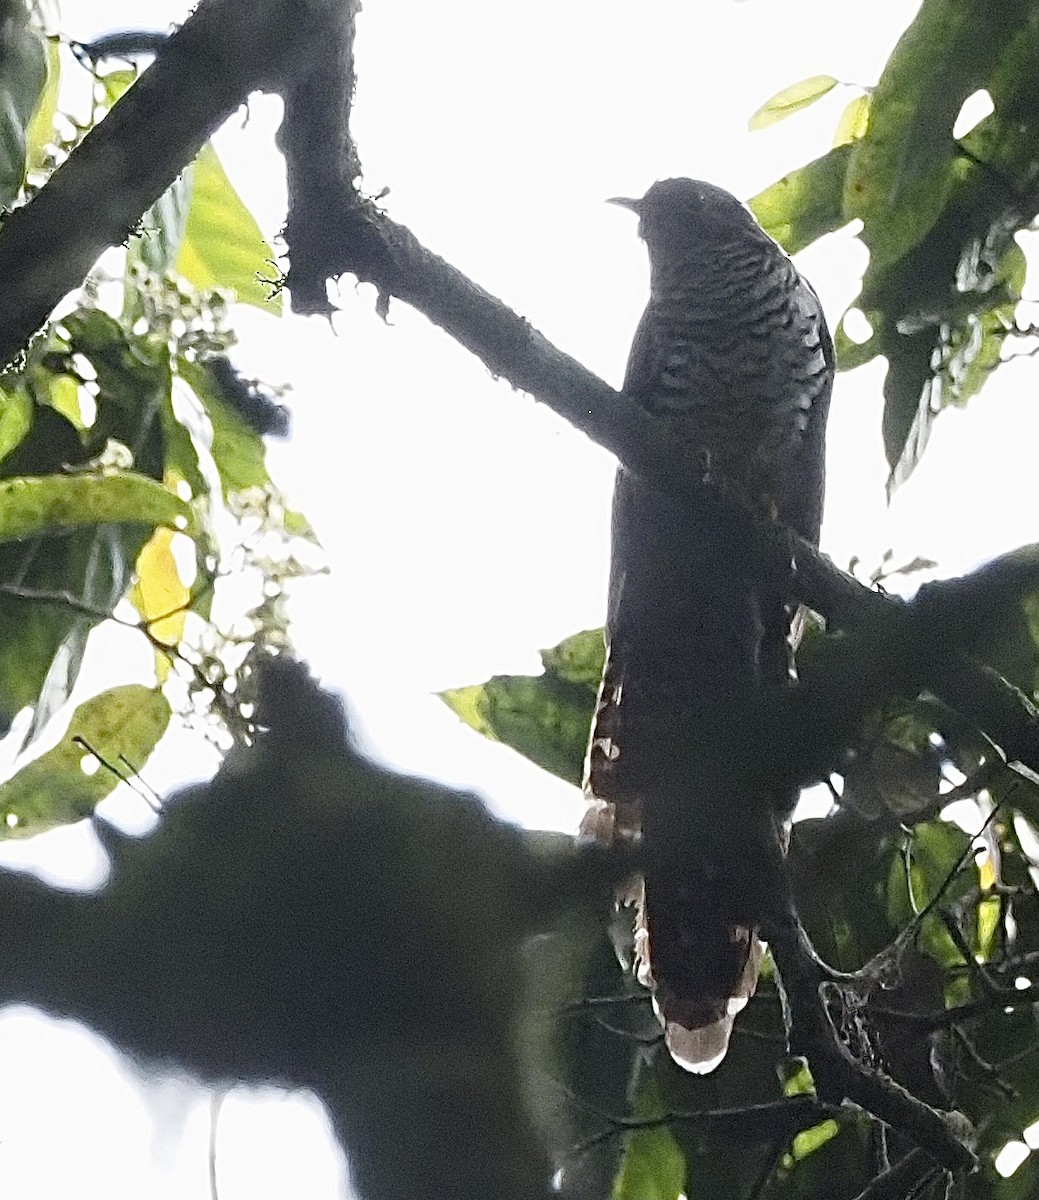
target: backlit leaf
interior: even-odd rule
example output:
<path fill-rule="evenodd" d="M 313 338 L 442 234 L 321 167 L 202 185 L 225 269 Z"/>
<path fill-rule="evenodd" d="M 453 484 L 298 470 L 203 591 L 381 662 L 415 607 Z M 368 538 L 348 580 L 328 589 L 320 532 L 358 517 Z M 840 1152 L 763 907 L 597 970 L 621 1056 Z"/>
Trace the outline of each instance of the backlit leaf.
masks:
<path fill-rule="evenodd" d="M 23 8 L 19 14 L 9 13 L 0 26 L 0 206 L 7 206 L 16 198 L 24 182 L 27 160 L 27 129 L 40 100 L 47 76 L 47 58 L 41 38 L 29 25 Z"/>
<path fill-rule="evenodd" d="M 843 227 L 848 221 L 843 210 L 843 192 L 845 176 L 850 155 L 850 146 L 839 146 L 823 156 L 788 174 L 749 200 L 748 205 L 766 232 L 782 245 L 792 255 L 820 237 Z"/>
<path fill-rule="evenodd" d="M 128 269 L 137 255 L 151 270 L 161 272 L 171 270 L 178 259 L 184 241 L 193 190 L 192 186 L 193 172 L 189 165 L 142 218 L 139 232 L 132 241 Z"/>
<path fill-rule="evenodd" d="M 54 475 L 39 477 L 19 477 L 0 480 L 0 542 L 54 534 L 102 523 L 146 525 L 154 527 L 163 525 L 188 531 L 193 525 L 189 506 L 156 481 L 136 474 L 83 473 L 75 475 Z"/>
<path fill-rule="evenodd" d="M 844 194 L 847 217 L 864 220 L 863 238 L 870 250 L 873 270 L 894 261 L 923 240 L 942 212 L 964 165 L 951 131 L 964 100 L 985 84 L 999 58 L 1033 7 L 1024 0 L 1011 0 L 1001 8 L 999 20 L 986 22 L 984 36 L 979 38 L 978 21 L 984 6 L 959 0 L 927 0 L 896 46 L 874 91 L 865 136 L 854 143 Z"/>
<path fill-rule="evenodd" d="M 624 1152 L 612 1193 L 612 1200 L 678 1200 L 685 1186 L 686 1170 L 685 1157 L 667 1125 L 631 1131 L 626 1135 Z M 645 1073 L 634 1105 L 634 1116 L 653 1119 L 662 1109 L 654 1077 Z"/>
<path fill-rule="evenodd" d="M 568 782 L 580 785 L 587 743 L 604 656 L 602 630 L 588 630 L 571 636 L 555 647 L 542 651 L 544 673 L 539 676 L 495 676 L 483 684 L 441 692 L 440 698 L 469 726 L 489 739 L 501 741 Z"/>
<path fill-rule="evenodd" d="M 771 97 L 753 113 L 748 122 L 748 130 L 755 131 L 768 127 L 809 106 L 830 92 L 840 82 L 831 75 L 822 74 L 809 77 L 790 85 Z"/>
<path fill-rule="evenodd" d="M 172 545 L 176 534 L 167 527 L 158 528 L 141 551 L 136 564 L 137 579 L 129 595 L 130 601 L 148 625 L 152 636 L 170 646 L 175 646 L 182 639 L 186 617 L 186 610 L 191 598 L 190 591 L 181 579 Z"/>
<path fill-rule="evenodd" d="M 46 80 L 40 92 L 38 102 L 26 130 L 27 169 L 31 171 L 40 168 L 47 158 L 47 147 L 54 139 L 54 126 L 61 76 L 61 67 L 58 39 L 51 37 L 44 42 Z"/>
<path fill-rule="evenodd" d="M 178 372 L 195 394 L 210 422 L 212 433 L 210 452 L 220 475 L 224 496 L 256 487 L 264 488 L 271 482 L 265 463 L 266 450 L 262 436 L 225 400 L 205 363 L 183 359 L 178 361 Z"/>
<path fill-rule="evenodd" d="M 106 110 L 111 109 L 125 93 L 136 81 L 139 75 L 139 71 L 135 67 L 113 69 L 96 76 L 101 95 L 101 103 Z"/>
<path fill-rule="evenodd" d="M 90 816 L 98 802 L 113 790 L 120 780 L 103 766 L 87 774 L 83 768 L 97 766 L 83 742 L 111 764 L 120 764 L 122 758 L 140 769 L 170 722 L 170 705 L 158 690 L 135 684 L 109 690 L 77 707 L 68 729 L 58 745 L 20 770 L 0 788 L 0 836 L 22 836 Z"/>
<path fill-rule="evenodd" d="M 9 391 L 0 389 L 0 463 L 22 442 L 31 427 L 33 416 L 33 405 L 22 389 Z"/>
<path fill-rule="evenodd" d="M 870 102 L 870 93 L 865 93 L 850 101 L 843 111 L 834 134 L 833 145 L 837 147 L 852 143 L 864 136 L 868 125 Z"/>
<path fill-rule="evenodd" d="M 897 928 L 906 925 L 945 887 L 942 904 L 946 907 L 978 883 L 977 869 L 969 859 L 950 880 L 971 839 L 957 827 L 939 819 L 915 826 L 909 848 L 910 871 L 908 876 L 901 855 L 893 856 L 890 864 L 887 894 L 887 910 L 892 926 Z M 933 913 L 923 922 L 919 946 L 944 966 L 962 963 L 962 956 L 939 918 Z"/>
<path fill-rule="evenodd" d="M 280 315 L 281 301 L 270 285 L 261 282 L 260 277 L 272 274 L 273 251 L 263 237 L 256 222 L 235 191 L 211 145 L 207 144 L 198 155 L 192 170 L 192 192 L 183 239 L 174 269 L 202 291 L 217 288 L 233 289 L 239 301 Z"/>

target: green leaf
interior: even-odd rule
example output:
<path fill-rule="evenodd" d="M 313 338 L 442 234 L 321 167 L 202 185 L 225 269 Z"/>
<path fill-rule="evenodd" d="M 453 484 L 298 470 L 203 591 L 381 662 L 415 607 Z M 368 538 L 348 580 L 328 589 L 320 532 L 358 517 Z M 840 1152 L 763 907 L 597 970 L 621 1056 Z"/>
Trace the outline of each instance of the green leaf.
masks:
<path fill-rule="evenodd" d="M 486 684 L 476 684 L 438 692 L 439 697 L 461 720 L 467 726 L 490 740 L 498 740 L 492 727 L 483 715 L 481 702 Z"/>
<path fill-rule="evenodd" d="M 867 131 L 871 97 L 871 93 L 865 93 L 850 101 L 843 111 L 834 134 L 833 146 L 838 147 L 852 143 L 863 137 Z"/>
<path fill-rule="evenodd" d="M 1001 595 L 993 597 L 985 612 L 979 613 L 970 650 L 971 656 L 994 670 L 1001 676 L 1030 697 L 1039 689 L 1039 595 Z"/>
<path fill-rule="evenodd" d="M 235 191 L 211 145 L 207 144 L 194 162 L 192 193 L 184 236 L 174 269 L 200 290 L 219 288 L 233 289 L 239 301 L 275 314 L 281 313 L 281 298 L 259 277 L 271 274 L 273 252 L 263 237 L 257 224 Z"/>
<path fill-rule="evenodd" d="M 830 1133 L 830 1122 L 823 1122 L 795 1138 L 795 1145 L 803 1137 L 814 1144 L 810 1153 L 796 1158 L 792 1152 L 784 1155 L 768 1192 L 778 1200 L 817 1200 L 847 1194 L 856 1195 L 872 1181 L 877 1171 L 876 1158 L 868 1119 L 852 1122 L 845 1118 L 834 1134 Z"/>
<path fill-rule="evenodd" d="M 0 542 L 50 535 L 88 526 L 106 523 L 144 525 L 153 528 L 162 524 L 186 532 L 193 531 L 194 523 L 189 506 L 155 480 L 131 473 L 85 474 L 39 477 L 19 477 L 0 480 Z"/>
<path fill-rule="evenodd" d="M 0 389 L 0 462 L 7 458 L 21 443 L 32 427 L 33 415 L 33 405 L 21 387 L 11 391 Z"/>
<path fill-rule="evenodd" d="M 632 1131 L 626 1135 L 624 1152 L 612 1193 L 612 1200 L 678 1200 L 685 1186 L 686 1170 L 685 1157 L 667 1125 Z M 663 1110 L 654 1076 L 645 1073 L 637 1095 L 634 1108 L 634 1117 L 653 1119 Z"/>
<path fill-rule="evenodd" d="M 938 798 L 941 775 L 939 757 L 933 747 L 925 747 L 920 751 L 914 751 L 879 738 L 875 743 L 865 746 L 845 770 L 842 804 L 850 806 L 870 821 L 889 813 L 907 821 L 932 807 Z"/>
<path fill-rule="evenodd" d="M 95 73 L 95 78 L 101 89 L 103 107 L 106 111 L 111 109 L 136 81 L 139 75 L 137 67 L 129 67 L 110 70 L 104 73 Z"/>
<path fill-rule="evenodd" d="M 604 663 L 604 649 L 603 630 L 592 629 L 573 634 L 554 647 L 541 651 L 541 658 L 545 672 L 569 683 L 583 685 L 593 690 L 597 690 L 602 676 Z"/>
<path fill-rule="evenodd" d="M 284 518 L 284 527 L 287 535 L 305 540 L 320 548 L 322 544 L 314 528 L 304 514 L 295 510 L 286 510 Z"/>
<path fill-rule="evenodd" d="M 59 50 L 59 38 L 50 36 L 44 41 L 46 79 L 39 96 L 36 108 L 26 130 L 27 158 L 27 169 L 31 171 L 41 168 L 47 159 L 47 148 L 54 140 L 54 119 L 56 114 L 61 77 L 61 64 Z"/>
<path fill-rule="evenodd" d="M 888 841 L 881 838 L 876 829 L 864 822 L 849 824 L 847 835 L 836 842 L 829 834 L 833 823 L 821 818 L 797 822 L 791 834 L 790 867 L 802 919 L 818 953 L 828 963 L 840 970 L 856 970 L 891 941 L 893 935 L 883 896 L 878 896 L 878 878 L 886 881 L 892 849 Z"/>
<path fill-rule="evenodd" d="M 896 261 L 885 265 L 872 255 L 856 306 L 866 314 L 874 332 L 865 346 L 853 347 L 841 328 L 837 332 L 838 361 L 843 368 L 878 354 L 887 358 L 883 436 L 891 471 L 889 492 L 910 476 L 925 449 L 934 419 L 949 404 L 961 403 L 977 392 L 1000 358 L 1000 346 L 1014 325 L 1015 305 L 1021 293 L 1023 263 L 1014 235 L 1029 223 L 1033 214 L 1017 197 L 1035 171 L 1034 145 L 1039 129 L 1039 89 L 1032 66 L 1039 52 L 1039 26 L 1029 26 L 1013 43 L 991 84 L 1000 93 L 999 108 L 965 139 L 971 155 L 956 159 L 954 183 L 943 210 L 926 236 Z M 1009 81 L 1009 62 L 1016 64 L 1017 80 Z"/>
<path fill-rule="evenodd" d="M 600 1199 L 610 1195 L 625 1150 L 620 1136 L 598 1141 L 578 1156 L 572 1149 L 603 1131 L 599 1111 L 624 1116 L 630 1114 L 635 1073 L 640 1071 L 645 1058 L 639 1039 L 654 1032 L 656 1022 L 643 995 L 643 1003 L 620 1004 L 602 1021 L 602 1011 L 571 1003 L 579 997 L 632 994 L 638 987 L 630 973 L 623 970 L 605 927 L 608 907 L 601 904 L 594 911 L 572 910 L 551 929 L 529 940 L 522 951 L 525 985 L 518 1012 L 521 1051 L 530 1081 L 534 1110 L 555 1158 L 564 1162 L 562 1196 Z M 582 1104 L 569 1101 L 580 1096 Z"/>
<path fill-rule="evenodd" d="M 748 201 L 749 206 L 763 228 L 792 255 L 818 238 L 844 226 L 850 220 L 843 212 L 843 191 L 845 175 L 850 157 L 850 146 L 838 146 L 823 156 L 788 174 Z"/>
<path fill-rule="evenodd" d="M 541 652 L 545 670 L 541 676 L 495 676 L 483 684 L 440 692 L 440 698 L 469 726 L 490 739 L 501 741 L 564 780 L 581 785 L 584 760 L 604 656 L 601 629 L 575 634 L 555 647 Z"/>
<path fill-rule="evenodd" d="M 923 909 L 946 883 L 970 843 L 969 837 L 958 827 L 938 819 L 915 826 L 910 847 L 911 866 L 908 880 L 902 855 L 894 855 L 890 863 L 887 890 L 888 918 L 894 928 L 902 928 L 915 918 L 915 913 Z M 963 959 L 949 933 L 936 914 L 932 913 L 923 923 L 920 936 L 920 947 L 943 966 L 962 964 Z M 946 907 L 978 884 L 976 868 L 969 860 L 945 889 L 942 904 Z"/>
<path fill-rule="evenodd" d="M 99 309 L 80 309 L 62 320 L 69 353 L 83 354 L 96 371 L 96 416 L 88 436 L 97 454 L 111 438 L 132 450 L 134 470 L 157 479 L 162 479 L 165 463 L 162 412 L 171 405 L 172 381 L 168 347 L 164 339 L 128 336 L 118 321 Z"/>
<path fill-rule="evenodd" d="M 998 18 L 987 19 L 991 9 L 979 0 L 927 0 L 893 52 L 872 96 L 867 132 L 853 147 L 844 194 L 845 214 L 864 220 L 863 239 L 871 251 L 871 265 L 875 270 L 898 259 L 921 242 L 941 215 L 964 165 L 951 131 L 964 100 L 985 84 L 1005 50 L 1033 9 L 1027 0 L 1010 0 L 1000 8 Z"/>
<path fill-rule="evenodd" d="M 748 120 L 748 130 L 755 131 L 768 127 L 813 104 L 832 90 L 840 82 L 831 75 L 820 74 L 809 77 L 788 86 L 768 99 Z"/>
<path fill-rule="evenodd" d="M 34 727 L 42 727 L 50 713 L 66 701 L 78 673 L 88 632 L 107 615 L 128 586 L 134 561 L 151 531 L 145 526 L 124 525 L 79 529 L 63 536 L 0 544 L 0 625 L 6 634 L 0 642 L 0 728 L 6 728 L 14 714 L 27 705 L 35 705 Z M 82 611 L 65 599 L 72 596 L 90 611 Z M 3 590 L 14 587 L 29 595 Z M 51 596 L 49 603 L 38 596 Z"/>
<path fill-rule="evenodd" d="M 17 196 L 24 182 L 27 160 L 27 129 L 40 101 L 47 75 L 47 57 L 40 36 L 28 25 L 24 8 L 19 4 L 11 10 L 0 27 L 0 207 L 9 205 Z"/>
<path fill-rule="evenodd" d="M 27 739 L 32 741 L 69 699 L 80 672 L 90 632 L 109 614 L 128 587 L 136 553 L 149 532 L 134 526 L 101 525 L 92 530 L 79 531 L 72 541 L 81 549 L 81 555 L 70 558 L 69 565 L 77 568 L 73 593 L 89 611 L 81 612 L 61 604 L 39 604 L 40 609 L 49 610 L 49 626 L 52 634 L 67 629 L 54 653 L 34 703 L 35 710 Z M 35 544 L 42 547 L 47 545 L 49 539 L 38 539 Z M 36 666 L 37 671 L 45 664 L 42 660 Z"/>
<path fill-rule="evenodd" d="M 876 331 L 876 325 L 880 319 L 877 314 L 863 313 L 874 332 L 863 341 L 853 339 L 846 330 L 845 323 L 850 308 L 843 315 L 833 333 L 835 355 L 838 371 L 849 371 L 870 361 L 881 353 L 881 340 Z"/>
<path fill-rule="evenodd" d="M 130 685 L 104 692 L 76 708 L 68 730 L 58 746 L 26 765 L 0 788 L 0 833 L 9 837 L 38 833 L 45 829 L 89 816 L 98 802 L 110 793 L 119 781 L 113 773 L 103 767 L 87 775 L 82 767 L 91 754 L 75 739 L 80 739 L 113 765 L 124 759 L 138 768 L 142 767 L 170 722 L 170 706 L 160 691 L 140 685 Z"/>
<path fill-rule="evenodd" d="M 583 689 L 564 684 L 550 676 L 498 676 L 475 688 L 457 689 L 441 693 L 441 698 L 464 720 L 483 735 L 503 742 L 538 765 L 565 780 L 579 786 L 582 778 L 584 758 L 594 706 L 594 697 Z"/>
<path fill-rule="evenodd" d="M 97 411 L 90 437 L 99 450 L 110 437 L 133 449 L 136 470 L 160 480 L 170 473 L 186 481 L 195 496 L 206 494 L 209 487 L 199 467 L 198 452 L 188 428 L 176 417 L 173 401 L 173 380 L 169 349 L 165 338 L 129 336 L 117 320 L 98 309 L 81 309 L 67 316 L 62 323 L 68 353 L 78 353 L 88 358 L 95 370 L 98 390 L 95 400 Z M 48 382 L 52 393 L 57 382 L 70 376 L 52 376 Z M 52 394 L 47 402 L 57 408 Z"/>
<path fill-rule="evenodd" d="M 176 415 L 170 394 L 164 398 L 159 410 L 165 448 L 164 463 L 164 475 L 185 480 L 195 497 L 209 495 L 210 487 L 200 467 L 198 450 L 189 430 Z"/>
<path fill-rule="evenodd" d="M 935 418 L 948 406 L 963 404 L 979 391 L 1000 360 L 1002 346 L 1012 325 L 1023 276 L 1022 251 L 1011 239 L 1000 257 L 997 244 L 987 248 L 988 273 L 959 292 L 949 286 L 949 279 L 964 275 L 964 265 L 977 255 L 983 238 L 969 238 L 956 262 L 957 240 L 964 237 L 965 209 L 974 204 L 970 190 L 958 195 L 952 209 L 916 251 L 877 278 L 868 271 L 863 284 L 863 300 L 873 306 L 884 292 L 889 311 L 871 314 L 876 332 L 869 349 L 885 354 L 889 362 L 882 431 L 891 472 L 888 483 L 889 494 L 909 478 L 925 451 Z M 989 218 L 982 212 L 973 213 L 970 219 L 985 224 L 1002 220 L 1002 207 Z M 932 290 L 931 308 L 925 295 L 914 295 L 910 289 Z"/>
<path fill-rule="evenodd" d="M 790 1156 L 795 1163 L 805 1159 L 838 1134 L 839 1128 L 837 1122 L 831 1119 L 827 1119 L 812 1127 L 796 1135 L 791 1143 Z"/>
<path fill-rule="evenodd" d="M 1023 287 L 1024 261 L 1014 237 L 1033 220 L 1034 208 L 1020 204 L 1036 169 L 1035 145 L 1039 130 L 1039 76 L 1033 68 L 1039 54 L 1039 25 L 1031 21 L 1012 38 L 986 81 L 996 109 L 960 143 L 968 154 L 958 161 L 955 184 L 945 207 L 925 238 L 897 262 L 878 266 L 874 255 L 864 278 L 858 306 L 867 313 L 875 332 L 867 351 L 887 357 L 889 368 L 885 383 L 884 442 L 891 471 L 889 492 L 910 476 L 925 449 L 933 420 L 949 404 L 962 404 L 977 393 L 1000 360 L 1002 344 L 1015 322 L 1015 308 Z M 1014 5 L 1009 11 L 978 18 L 971 38 L 1003 45 L 1013 31 Z M 838 331 L 839 361 L 844 365 L 846 348 Z"/>
<path fill-rule="evenodd" d="M 991 307 L 969 312 L 961 323 L 952 327 L 946 342 L 943 370 L 949 385 L 948 401 L 962 408 L 980 390 L 1001 360 L 1002 349 L 1009 329 L 1013 329 L 1016 309 L 1024 284 L 1026 272 L 1026 260 L 1024 252 L 1016 242 L 1011 242 L 994 275 L 990 292 Z"/>
<path fill-rule="evenodd" d="M 265 461 L 266 451 L 263 438 L 222 396 L 213 375 L 204 362 L 192 361 L 181 357 L 177 363 L 178 373 L 191 387 L 210 422 L 212 429 L 212 440 L 209 449 L 220 476 L 224 497 L 255 487 L 265 487 L 271 482 Z"/>

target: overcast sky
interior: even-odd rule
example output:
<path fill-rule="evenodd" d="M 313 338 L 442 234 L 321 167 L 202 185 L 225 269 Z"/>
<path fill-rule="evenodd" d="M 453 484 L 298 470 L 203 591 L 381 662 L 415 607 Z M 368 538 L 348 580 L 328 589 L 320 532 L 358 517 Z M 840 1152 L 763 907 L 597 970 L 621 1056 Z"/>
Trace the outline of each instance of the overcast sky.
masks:
<path fill-rule="evenodd" d="M 800 77 L 827 71 L 850 83 L 871 84 L 917 5 L 907 0 L 820 4 L 815 0 L 648 0 L 636 8 L 619 0 L 531 0 L 518 7 L 463 0 L 368 0 L 359 25 L 356 129 L 370 193 L 387 188 L 390 214 L 615 385 L 648 288 L 645 258 L 631 215 L 602 203 L 607 196 L 641 194 L 655 179 L 679 173 L 708 179 L 746 197 L 827 147 L 850 87 L 771 131 L 747 135 L 746 118 L 770 94 Z M 372 290 L 343 281 L 334 323 L 241 312 L 239 360 L 249 373 L 293 385 L 294 440 L 272 453 L 272 470 L 316 525 L 334 573 L 307 586 L 296 602 L 296 643 L 330 685 L 344 689 L 373 748 L 398 765 L 478 789 L 501 811 L 532 825 L 573 829 L 581 808 L 576 792 L 466 730 L 431 694 L 499 672 L 537 668 L 536 650 L 603 620 L 612 460 L 528 397 L 515 393 L 419 316 L 394 303 L 386 325 L 375 314 Z M 0 1017 L 0 1190 L 21 1200 L 67 1193 L 117 1200 L 143 1195 L 198 1200 L 207 1195 L 208 1096 L 189 1085 L 144 1080 L 85 1032 L 20 1012 Z M 889 545 L 899 558 L 933 556 L 947 574 L 1035 537 L 1033 506 L 1023 503 L 1037 431 L 1023 365 L 1007 368 L 972 409 L 941 418 L 922 469 L 887 512 L 879 427 L 881 366 L 874 364 L 838 381 L 830 427 L 825 545 L 841 564 L 854 553 L 872 565 Z M 218 1141 L 221 1200 L 263 1200 L 295 1192 L 316 1200 L 342 1195 L 342 1172 L 317 1106 L 300 1098 L 256 1100 L 237 1092 L 226 1104 Z M 284 217 L 284 180 L 273 142 L 280 104 L 260 98 L 216 140 L 229 172 L 271 239 Z M 866 254 L 849 234 L 837 234 L 800 256 L 834 324 L 855 291 Z M 67 30 L 79 39 L 130 26 L 164 27 L 186 15 L 189 4 L 94 0 L 67 4 Z M 24 851 L 52 869 L 87 874 L 96 864 L 87 835 L 72 831 Z M 166 766 L 152 765 L 153 784 L 166 781 Z"/>

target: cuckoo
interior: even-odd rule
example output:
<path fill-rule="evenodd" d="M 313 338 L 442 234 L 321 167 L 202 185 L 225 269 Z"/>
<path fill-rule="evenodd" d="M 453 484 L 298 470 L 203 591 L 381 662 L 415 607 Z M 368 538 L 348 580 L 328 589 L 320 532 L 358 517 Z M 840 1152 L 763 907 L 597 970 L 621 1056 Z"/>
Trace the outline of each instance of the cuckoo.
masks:
<path fill-rule="evenodd" d="M 586 786 L 591 802 L 582 830 L 598 838 L 641 837 L 643 873 L 621 897 L 636 907 L 634 953 L 639 980 L 649 988 L 673 1058 L 691 1071 L 710 1072 L 724 1057 L 735 1016 L 753 994 L 763 948 L 758 933 L 775 892 L 775 848 L 797 796 L 764 767 L 756 772 L 740 762 L 739 720 L 761 688 L 790 686 L 796 613 L 720 524 L 688 501 L 621 466 L 614 492 L 606 663 L 588 751 Z M 823 503 L 825 425 L 833 378 L 833 349 L 818 298 L 787 256 L 736 198 L 716 186 L 686 178 L 656 182 L 642 199 L 613 200 L 636 213 L 650 261 L 650 299 L 633 340 L 624 385 L 625 398 L 651 412 L 694 448 L 701 482 L 723 483 L 754 508 L 817 543 Z"/>

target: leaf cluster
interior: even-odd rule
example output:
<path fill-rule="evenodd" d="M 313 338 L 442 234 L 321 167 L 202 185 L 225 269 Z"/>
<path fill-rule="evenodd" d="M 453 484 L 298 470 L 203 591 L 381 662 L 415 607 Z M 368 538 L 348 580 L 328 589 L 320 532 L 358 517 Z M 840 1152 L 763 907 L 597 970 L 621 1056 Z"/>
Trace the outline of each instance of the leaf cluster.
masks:
<path fill-rule="evenodd" d="M 233 187 L 209 144 L 143 219 L 124 251 L 110 254 L 0 379 L 0 617 L 6 634 L 0 652 L 0 732 L 8 732 L 20 711 L 31 709 L 31 720 L 14 727 L 22 748 L 13 775 L 0 788 L 0 830 L 22 835 L 86 815 L 119 781 L 141 769 L 169 723 L 172 708 L 240 730 L 230 681 L 255 643 L 285 641 L 282 581 L 304 570 L 294 537 L 314 538 L 302 516 L 288 512 L 266 469 L 264 436 L 287 433 L 287 417 L 277 392 L 243 376 L 228 355 L 235 341 L 227 320 L 235 300 L 278 314 L 281 299 L 265 281 L 273 254 Z M 32 198 L 53 171 L 132 86 L 138 70 L 70 54 L 57 38 L 46 38 L 23 13 L 5 22 L 0 110 L 0 203 L 14 209 Z M 109 670 L 109 690 L 84 700 L 99 682 L 80 677 L 91 632 L 112 619 L 142 632 L 156 650 L 156 681 L 150 688 L 120 680 L 118 665 Z M 224 576 L 248 568 L 258 577 L 254 597 L 213 624 L 214 601 L 225 595 Z M 85 69 L 91 73 L 92 105 L 85 121 L 62 111 L 62 80 Z M 57 746 L 39 757 L 39 739 L 54 721 L 68 725 Z M 70 717 L 69 698 L 82 702 Z"/>
<path fill-rule="evenodd" d="M 888 362 L 883 430 L 892 490 L 909 477 L 924 451 L 935 417 L 949 405 L 965 405 L 1007 353 L 1004 346 L 1030 331 L 1014 322 L 1024 286 L 1025 258 L 1017 236 L 1031 226 L 1039 206 L 1036 184 L 1039 99 L 1032 65 L 1039 50 L 1039 26 L 1031 0 L 1017 0 L 997 7 L 954 0 L 927 0 L 895 48 L 877 84 L 851 102 L 830 152 L 779 180 L 749 202 L 764 227 L 792 253 L 854 220 L 871 255 L 859 296 L 836 327 L 837 365 L 847 370 L 882 355 Z M 816 101 L 838 84 L 830 75 L 793 85 L 764 105 L 751 124 L 758 128 Z M 979 93 L 987 95 L 993 110 L 961 137 L 954 127 L 965 103 Z"/>

